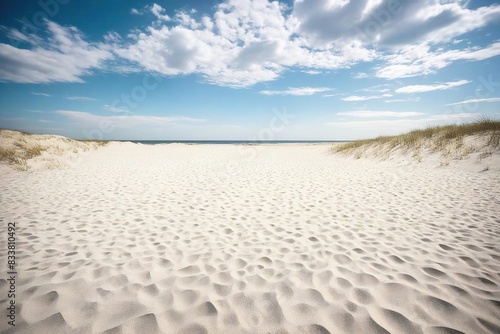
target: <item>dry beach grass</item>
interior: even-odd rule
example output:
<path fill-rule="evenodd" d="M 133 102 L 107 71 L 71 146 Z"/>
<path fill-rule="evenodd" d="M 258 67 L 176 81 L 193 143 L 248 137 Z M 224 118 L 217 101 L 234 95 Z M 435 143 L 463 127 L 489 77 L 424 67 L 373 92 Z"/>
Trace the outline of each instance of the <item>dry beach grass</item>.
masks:
<path fill-rule="evenodd" d="M 38 135 L 4 129 L 0 129 L 0 162 L 6 162 L 12 167 L 17 170 L 26 171 L 41 169 L 53 169 L 68 166 L 67 161 L 76 158 L 79 153 L 96 149 L 107 144 L 107 141 L 93 140 L 73 140 L 61 136 L 51 135 Z"/>
<path fill-rule="evenodd" d="M 481 119 L 474 122 L 464 124 L 429 127 L 394 136 L 383 136 L 375 138 L 345 143 L 333 147 L 331 152 L 349 155 L 357 158 L 366 157 L 374 157 L 385 159 L 401 153 L 411 155 L 418 163 L 430 154 L 436 153 L 440 156 L 442 165 L 448 165 L 452 159 L 463 159 L 473 154 L 480 160 L 489 156 L 500 148 L 500 121 L 488 119 Z"/>

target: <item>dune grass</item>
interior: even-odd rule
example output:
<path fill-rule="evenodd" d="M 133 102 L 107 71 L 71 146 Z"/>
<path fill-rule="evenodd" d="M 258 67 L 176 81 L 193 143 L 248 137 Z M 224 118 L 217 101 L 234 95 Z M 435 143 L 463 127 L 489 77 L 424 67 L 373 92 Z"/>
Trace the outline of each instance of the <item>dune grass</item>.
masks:
<path fill-rule="evenodd" d="M 89 139 L 85 139 L 83 140 L 77 140 L 78 142 L 85 143 L 89 143 L 94 144 L 100 147 L 107 145 L 110 142 L 106 140 L 97 140 Z"/>
<path fill-rule="evenodd" d="M 27 171 L 31 169 L 29 161 L 42 155 L 42 159 L 46 165 L 55 166 L 60 166 L 61 162 L 56 158 L 62 156 L 69 152 L 77 154 L 81 151 L 89 151 L 107 145 L 110 141 L 98 140 L 75 140 L 59 136 L 30 134 L 25 132 L 4 129 L 0 129 L 0 161 L 11 165 L 14 169 Z"/>
<path fill-rule="evenodd" d="M 16 150 L 8 148 L 0 147 L 0 161 L 4 161 L 10 164 L 14 164 L 19 162 L 19 159 L 16 153 Z"/>
<path fill-rule="evenodd" d="M 0 145 L 0 161 L 7 162 L 8 164 L 15 165 L 19 167 L 18 169 L 26 170 L 26 161 L 35 157 L 41 155 L 45 148 L 38 144 L 28 143 L 25 141 L 21 141 L 14 143 L 14 148 L 3 147 L 3 145 Z"/>
<path fill-rule="evenodd" d="M 469 136 L 477 135 L 486 136 L 486 144 L 480 149 L 487 149 L 481 154 L 486 154 L 500 148 L 500 121 L 484 118 L 473 122 L 464 124 L 428 127 L 424 129 L 420 129 L 396 136 L 382 136 L 375 138 L 355 141 L 336 145 L 332 148 L 332 152 L 341 154 L 352 155 L 358 158 L 368 154 L 369 148 L 375 148 L 371 153 L 378 157 L 388 157 L 392 151 L 399 150 L 404 153 L 413 153 L 413 155 L 418 161 L 422 160 L 421 150 L 427 150 L 432 153 L 436 152 L 440 152 L 444 158 L 449 159 L 458 157 L 462 158 L 472 153 L 477 152 L 480 148 L 465 144 L 464 139 Z"/>

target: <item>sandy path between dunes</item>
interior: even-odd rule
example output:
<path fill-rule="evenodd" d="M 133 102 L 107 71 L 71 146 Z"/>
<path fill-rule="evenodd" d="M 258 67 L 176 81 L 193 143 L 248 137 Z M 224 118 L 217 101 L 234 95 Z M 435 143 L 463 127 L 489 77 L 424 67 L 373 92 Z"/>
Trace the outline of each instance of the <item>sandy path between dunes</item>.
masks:
<path fill-rule="evenodd" d="M 5 242 L 7 221 L 17 222 L 18 304 L 16 333 L 402 333 L 500 333 L 500 172 L 469 172 L 456 167 L 398 166 L 393 162 L 358 160 L 330 155 L 326 145 L 271 145 L 245 150 L 235 145 L 166 145 L 148 146 L 125 143 L 113 143 L 86 156 L 83 162 L 69 169 L 41 171 L 32 173 L 14 172 L 1 176 L 0 209 L 2 246 Z M 6 309 L 7 284 L 2 273 L 0 284 L 0 308 Z M 0 260 L 3 274 L 7 249 L 1 247 Z M 0 332 L 13 333 L 2 316 Z"/>

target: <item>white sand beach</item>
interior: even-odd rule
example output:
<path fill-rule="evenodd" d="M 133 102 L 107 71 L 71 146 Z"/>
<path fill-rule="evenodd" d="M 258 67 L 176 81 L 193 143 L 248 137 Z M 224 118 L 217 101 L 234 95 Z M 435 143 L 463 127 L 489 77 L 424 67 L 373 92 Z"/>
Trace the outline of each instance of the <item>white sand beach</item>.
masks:
<path fill-rule="evenodd" d="M 484 163 L 472 157 L 443 166 L 430 156 L 419 164 L 400 158 L 381 161 L 330 154 L 330 144 L 257 145 L 147 145 L 113 142 L 104 147 L 79 153 L 71 152 L 66 166 L 18 171 L 3 163 L 0 187 L 0 235 L 4 246 L 9 222 L 16 222 L 18 279 L 16 289 L 17 317 L 15 329 L 2 320 L 0 327 L 2 333 L 311 333 L 500 333 L 500 166 L 497 151 Z M 8 284 L 3 273 L 0 281 L 0 307 L 6 310 Z M 0 262 L 4 273 L 7 260 L 7 248 L 0 248 Z"/>

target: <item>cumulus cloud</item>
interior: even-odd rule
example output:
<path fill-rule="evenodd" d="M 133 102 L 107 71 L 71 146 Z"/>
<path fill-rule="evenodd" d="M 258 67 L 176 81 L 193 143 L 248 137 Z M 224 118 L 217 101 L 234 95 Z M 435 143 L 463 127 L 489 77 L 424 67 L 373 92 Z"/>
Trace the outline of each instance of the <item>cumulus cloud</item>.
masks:
<path fill-rule="evenodd" d="M 411 85 L 402 87 L 395 90 L 396 93 L 420 93 L 433 91 L 440 90 L 446 90 L 450 89 L 470 83 L 472 81 L 466 80 L 461 80 L 457 81 L 449 82 L 439 84 L 427 85 Z"/>
<path fill-rule="evenodd" d="M 47 21 L 47 30 L 51 36 L 45 41 L 34 41 L 35 45 L 30 49 L 18 48 L 11 45 L 0 43 L 0 81 L 5 82 L 30 83 L 73 82 L 83 82 L 82 76 L 91 74 L 93 70 L 101 68 L 106 60 L 112 58 L 112 54 L 104 44 L 85 42 L 79 30 L 73 27 L 63 27 L 51 21 Z"/>
<path fill-rule="evenodd" d="M 267 95 L 285 95 L 302 96 L 306 96 L 313 95 L 317 93 L 325 92 L 333 90 L 331 88 L 323 87 L 302 87 L 300 88 L 289 88 L 286 90 L 266 90 L 260 91 L 260 94 Z"/>
<path fill-rule="evenodd" d="M 76 28 L 60 26 L 48 21 L 48 30 L 52 37 L 46 41 L 37 36 L 28 36 L 12 28 L 8 34 L 10 38 L 30 44 L 31 48 L 20 49 L 8 44 L 0 44 L 0 80 L 25 83 L 82 82 L 84 76 L 103 68 L 105 62 L 111 60 L 119 64 L 107 70 L 130 72 L 138 70 L 152 72 L 167 76 L 199 74 L 209 83 L 233 87 L 248 87 L 257 83 L 275 80 L 287 69 L 296 68 L 300 71 L 313 74 L 335 69 L 349 68 L 359 63 L 378 61 L 374 74 L 378 78 L 392 79 L 431 74 L 457 61 L 478 61 L 500 55 L 500 42 L 496 41 L 482 47 L 472 46 L 464 48 L 455 43 L 461 35 L 484 27 L 500 18 L 500 4 L 485 5 L 477 8 L 469 8 L 469 1 L 456 0 L 452 1 L 425 0 L 417 1 L 367 0 L 348 1 L 334 0 L 296 0 L 290 7 L 277 1 L 261 0 L 224 0 L 215 7 L 212 15 L 199 14 L 192 10 L 181 10 L 168 15 L 165 9 L 156 3 L 141 9 L 131 9 L 132 14 L 150 13 L 155 19 L 149 26 L 131 31 L 127 37 L 122 38 L 115 33 L 107 34 L 104 43 L 87 42 Z M 360 71 L 354 77 L 363 79 L 369 75 Z"/>
<path fill-rule="evenodd" d="M 150 10 L 151 12 L 158 20 L 167 21 L 167 22 L 172 20 L 169 15 L 164 14 L 165 10 L 159 5 L 155 3 L 151 6 Z"/>
<path fill-rule="evenodd" d="M 455 37 L 482 27 L 499 18 L 500 14 L 500 5 L 485 6 L 475 9 L 467 8 L 467 1 L 449 1 L 445 2 L 434 0 L 406 1 L 381 0 L 336 1 L 325 0 L 300 0 L 295 2 L 293 12 L 299 23 L 299 30 L 318 45 L 327 46 L 333 43 L 341 44 L 356 40 L 362 41 L 364 44 L 391 47 L 420 43 L 424 41 L 436 43 L 450 41 Z"/>
<path fill-rule="evenodd" d="M 191 13 L 180 11 L 175 16 L 175 25 L 154 25 L 137 35 L 136 42 L 119 51 L 121 56 L 134 62 L 145 69 L 167 75 L 199 73 L 210 83 L 236 87 L 247 87 L 259 82 L 275 80 L 286 68 L 301 67 L 310 73 L 316 73 L 320 70 L 347 68 L 360 62 L 368 62 L 379 59 L 385 63 L 377 69 L 375 76 L 389 79 L 413 76 L 432 73 L 458 60 L 481 60 L 500 54 L 497 44 L 481 49 L 473 48 L 461 50 L 439 50 L 434 47 L 435 43 L 452 42 L 455 37 L 485 26 L 494 20 L 500 18 L 500 5 L 485 6 L 475 9 L 467 9 L 467 2 L 457 1 L 444 3 L 434 0 L 411 1 L 375 0 L 343 1 L 319 0 L 296 0 L 291 11 L 285 5 L 265 0 L 226 0 L 218 5 L 213 16 L 193 17 Z M 160 19 L 165 10 L 155 3 L 152 8 L 153 13 Z M 366 77 L 367 73 L 359 73 L 356 78 Z"/>
<path fill-rule="evenodd" d="M 180 12 L 175 15 L 177 25 L 155 25 L 136 35 L 136 42 L 117 51 L 120 56 L 135 62 L 146 70 L 158 72 L 165 75 L 173 75 L 197 73 L 202 75 L 209 83 L 237 87 L 245 87 L 257 83 L 276 79 L 284 69 L 296 66 L 311 70 L 344 68 L 360 61 L 374 60 L 376 52 L 362 48 L 361 44 L 355 42 L 338 49 L 333 47 L 316 49 L 298 35 L 296 18 L 292 15 L 286 15 L 284 5 L 266 0 L 228 0 L 218 5 L 216 12 L 212 17 L 204 16 L 200 19 L 196 19 L 186 12 Z"/>

